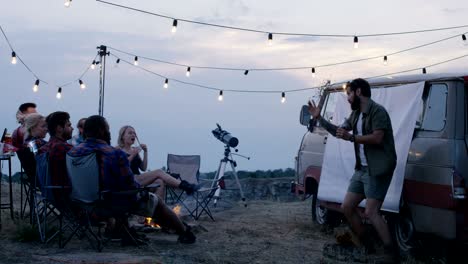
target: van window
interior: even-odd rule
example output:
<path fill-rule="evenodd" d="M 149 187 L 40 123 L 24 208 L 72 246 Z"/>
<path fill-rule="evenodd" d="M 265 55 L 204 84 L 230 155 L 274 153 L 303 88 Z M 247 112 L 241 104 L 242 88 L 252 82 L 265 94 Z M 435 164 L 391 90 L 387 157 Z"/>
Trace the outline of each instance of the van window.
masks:
<path fill-rule="evenodd" d="M 334 92 L 328 94 L 323 106 L 322 110 L 321 115 L 324 119 L 330 122 L 332 121 L 332 119 L 335 109 L 339 92 Z"/>
<path fill-rule="evenodd" d="M 448 89 L 447 84 L 441 83 L 430 85 L 429 90 L 424 93 L 422 100 L 423 100 L 421 110 L 420 108 L 419 118 L 416 123 L 417 129 L 429 131 L 440 131 L 444 129 L 446 122 L 446 117 L 447 99 Z"/>

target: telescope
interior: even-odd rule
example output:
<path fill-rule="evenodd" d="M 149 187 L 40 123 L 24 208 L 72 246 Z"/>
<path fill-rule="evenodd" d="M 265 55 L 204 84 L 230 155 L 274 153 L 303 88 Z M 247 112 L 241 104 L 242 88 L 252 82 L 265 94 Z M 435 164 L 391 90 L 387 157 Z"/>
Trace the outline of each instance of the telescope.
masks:
<path fill-rule="evenodd" d="M 212 132 L 215 137 L 216 138 L 227 145 L 228 146 L 234 148 L 238 145 L 239 141 L 236 137 L 233 137 L 230 133 L 225 130 L 224 131 L 218 123 L 216 124 L 217 128 L 214 130 Z"/>

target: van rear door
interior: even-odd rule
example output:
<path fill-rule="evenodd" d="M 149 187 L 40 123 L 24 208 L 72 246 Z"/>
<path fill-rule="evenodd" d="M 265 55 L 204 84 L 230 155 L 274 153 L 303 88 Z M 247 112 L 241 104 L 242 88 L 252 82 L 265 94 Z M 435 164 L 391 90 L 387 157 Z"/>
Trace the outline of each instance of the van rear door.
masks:
<path fill-rule="evenodd" d="M 323 160 L 323 155 L 325 150 L 325 146 L 329 135 L 328 132 L 317 124 L 319 127 L 314 128 L 313 132 L 307 132 L 304 136 L 301 142 L 297 157 L 297 163 L 296 167 L 297 175 L 297 182 L 301 185 L 305 185 L 304 179 L 306 172 L 309 167 L 321 167 Z M 336 102 L 336 92 L 331 93 L 324 93 L 325 98 L 323 102 L 321 116 L 326 119 L 332 121 L 333 112 L 335 108 Z"/>

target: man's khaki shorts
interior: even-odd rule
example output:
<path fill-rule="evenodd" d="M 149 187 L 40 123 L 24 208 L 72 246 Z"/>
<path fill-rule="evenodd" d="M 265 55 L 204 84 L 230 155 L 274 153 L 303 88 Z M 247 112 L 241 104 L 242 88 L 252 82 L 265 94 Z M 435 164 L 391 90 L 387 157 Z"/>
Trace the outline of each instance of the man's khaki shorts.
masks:
<path fill-rule="evenodd" d="M 348 188 L 348 192 L 356 193 L 366 195 L 364 197 L 378 200 L 383 201 L 385 197 L 389 187 L 392 177 L 372 177 L 369 175 L 368 166 L 362 166 L 361 170 L 356 170 L 351 179 Z"/>

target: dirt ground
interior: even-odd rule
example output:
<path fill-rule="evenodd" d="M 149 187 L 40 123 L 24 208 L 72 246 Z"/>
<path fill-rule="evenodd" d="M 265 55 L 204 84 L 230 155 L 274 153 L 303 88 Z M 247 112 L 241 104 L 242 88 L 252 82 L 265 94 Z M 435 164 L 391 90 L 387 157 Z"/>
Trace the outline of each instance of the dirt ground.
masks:
<path fill-rule="evenodd" d="M 267 201 L 263 200 L 247 202 L 248 206 L 244 207 L 243 203 L 235 202 L 219 201 L 218 207 L 214 209 L 215 222 L 205 216 L 196 221 L 184 217 L 194 229 L 197 239 L 196 244 L 188 245 L 177 243 L 177 235 L 157 231 L 145 234 L 150 238 L 149 244 L 138 248 L 129 246 L 123 247 L 117 242 L 109 242 L 101 253 L 96 252 L 90 245 L 86 239 L 81 240 L 74 238 L 64 249 L 60 249 L 56 242 L 44 245 L 37 241 L 27 242 L 18 242 L 19 230 L 29 227 L 27 220 L 12 222 L 7 210 L 2 210 L 2 218 L 3 228 L 0 232 L 0 263 L 158 263 L 342 263 L 331 261 L 322 261 L 322 250 L 325 243 L 334 243 L 333 231 L 312 223 L 310 199 L 306 201 L 282 202 Z M 2 201 L 5 202 L 5 195 L 6 185 L 2 185 Z M 430 263 L 444 263 L 443 259 L 432 259 Z M 410 260 L 405 263 L 421 263 L 414 260 Z M 15 193 L 19 193 L 19 188 L 15 185 Z"/>

